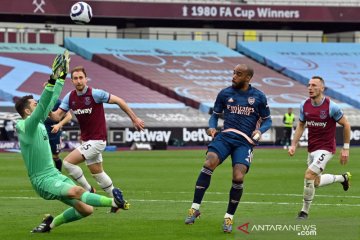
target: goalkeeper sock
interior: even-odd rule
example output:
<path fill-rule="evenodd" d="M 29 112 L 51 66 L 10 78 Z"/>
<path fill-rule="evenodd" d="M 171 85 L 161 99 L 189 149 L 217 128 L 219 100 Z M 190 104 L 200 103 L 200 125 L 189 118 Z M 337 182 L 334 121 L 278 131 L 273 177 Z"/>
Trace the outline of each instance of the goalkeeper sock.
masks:
<path fill-rule="evenodd" d="M 237 182 L 233 181 L 232 184 L 229 195 L 229 201 L 227 211 L 228 214 L 233 215 L 234 215 L 241 198 L 243 191 L 243 186 L 242 182 Z"/>
<path fill-rule="evenodd" d="M 50 225 L 51 229 L 52 228 L 62 225 L 62 224 L 71 222 L 84 218 L 75 208 L 71 207 L 66 210 L 61 214 L 55 217 Z"/>
<path fill-rule="evenodd" d="M 213 172 L 213 171 L 208 168 L 204 167 L 203 167 L 198 178 L 196 183 L 193 201 L 193 203 L 201 204 L 201 202 L 206 191 L 210 184 L 211 176 Z"/>
<path fill-rule="evenodd" d="M 81 196 L 81 201 L 89 205 L 96 207 L 111 207 L 115 204 L 112 203 L 114 202 L 112 198 L 107 197 L 93 193 L 88 192 L 84 192 Z M 116 207 L 116 204 L 115 205 Z"/>

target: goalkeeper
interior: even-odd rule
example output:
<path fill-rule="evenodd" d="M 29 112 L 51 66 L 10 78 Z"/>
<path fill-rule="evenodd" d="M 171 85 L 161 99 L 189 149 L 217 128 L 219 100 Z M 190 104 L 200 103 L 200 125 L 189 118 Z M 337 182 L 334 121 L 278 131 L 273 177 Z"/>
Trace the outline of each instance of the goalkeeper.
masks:
<path fill-rule="evenodd" d="M 16 127 L 21 147 L 22 156 L 32 185 L 36 192 L 43 198 L 47 200 L 59 200 L 71 207 L 55 217 L 47 214 L 42 223 L 30 232 L 37 233 L 50 232 L 51 229 L 65 223 L 76 221 L 93 213 L 93 206 L 98 207 L 116 207 L 123 208 L 125 203 L 122 197 L 120 190 L 115 188 L 113 192 L 114 199 L 92 193 L 87 192 L 81 187 L 74 184 L 71 179 L 61 174 L 55 167 L 52 158 L 47 132 L 43 123 L 59 97 L 69 68 L 69 54 L 66 50 L 63 55 L 58 55 L 54 60 L 52 67 L 52 74 L 42 93 L 39 102 L 35 101 L 31 95 L 25 96 L 19 99 L 16 103 L 15 108 L 22 118 L 17 122 Z"/>

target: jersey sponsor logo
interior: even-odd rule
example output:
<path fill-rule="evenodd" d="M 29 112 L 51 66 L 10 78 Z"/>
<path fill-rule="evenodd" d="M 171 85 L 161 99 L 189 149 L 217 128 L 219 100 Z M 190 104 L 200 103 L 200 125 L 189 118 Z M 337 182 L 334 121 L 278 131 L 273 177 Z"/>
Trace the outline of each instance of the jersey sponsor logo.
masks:
<path fill-rule="evenodd" d="M 248 115 L 248 116 L 252 114 L 254 111 L 255 113 L 255 111 L 253 107 L 248 107 L 237 105 L 235 106 L 227 105 L 227 109 L 231 112 L 229 113 L 233 113 L 241 115 Z"/>
<path fill-rule="evenodd" d="M 93 113 L 92 112 L 92 108 L 88 108 L 84 109 L 77 109 L 72 112 L 76 115 L 89 114 Z"/>
<path fill-rule="evenodd" d="M 253 97 L 249 97 L 248 99 L 248 103 L 251 105 L 253 105 L 255 102 L 255 98 Z"/>
<path fill-rule="evenodd" d="M 312 121 L 308 121 L 307 124 L 308 126 L 315 127 L 321 127 L 325 128 L 327 124 L 327 122 L 320 122 Z"/>
<path fill-rule="evenodd" d="M 321 110 L 320 113 L 320 118 L 322 119 L 326 119 L 327 115 L 327 112 L 325 110 Z"/>

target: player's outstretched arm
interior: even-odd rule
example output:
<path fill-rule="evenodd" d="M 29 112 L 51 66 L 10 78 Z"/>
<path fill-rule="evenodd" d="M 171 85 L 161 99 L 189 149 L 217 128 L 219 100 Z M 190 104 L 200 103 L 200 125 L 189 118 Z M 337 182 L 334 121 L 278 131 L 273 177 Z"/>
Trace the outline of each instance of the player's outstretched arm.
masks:
<path fill-rule="evenodd" d="M 54 92 L 51 99 L 47 109 L 46 110 L 44 117 L 44 119 L 47 117 L 58 100 L 62 91 L 67 74 L 69 70 L 69 68 L 70 60 L 69 53 L 66 49 L 63 54 L 60 57 L 60 64 L 57 68 L 56 58 L 53 64 L 52 74 L 49 81 L 48 86 L 54 86 L 53 92 Z M 55 86 L 53 85 L 54 81 L 55 79 Z M 62 119 L 60 117 L 59 121 Z"/>
<path fill-rule="evenodd" d="M 27 118 L 25 121 L 25 131 L 30 134 L 36 130 L 36 126 L 40 123 L 38 122 L 45 120 L 48 114 L 48 111 L 52 96 L 53 96 L 54 86 L 52 83 L 54 82 L 52 76 L 54 76 L 54 73 L 60 71 L 58 70 L 62 68 L 63 62 L 63 55 L 59 54 L 55 58 L 52 65 L 52 73 L 42 93 L 38 102 L 37 106 L 31 116 L 31 118 Z"/>
<path fill-rule="evenodd" d="M 116 96 L 111 94 L 108 103 L 113 104 L 117 104 L 129 117 L 132 121 L 135 128 L 135 129 L 140 130 L 144 130 L 145 125 L 143 120 L 137 117 L 136 115 L 122 98 Z"/>

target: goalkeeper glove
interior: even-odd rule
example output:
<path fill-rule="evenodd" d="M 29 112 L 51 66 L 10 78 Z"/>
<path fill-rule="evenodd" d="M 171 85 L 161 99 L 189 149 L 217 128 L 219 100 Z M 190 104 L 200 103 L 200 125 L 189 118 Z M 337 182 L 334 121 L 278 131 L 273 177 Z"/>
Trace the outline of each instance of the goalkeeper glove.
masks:
<path fill-rule="evenodd" d="M 62 54 L 63 58 L 62 65 L 62 70 L 59 74 L 59 78 L 63 80 L 65 80 L 66 77 L 68 72 L 69 72 L 69 66 L 70 62 L 69 51 L 67 50 L 65 50 L 63 56 Z"/>
<path fill-rule="evenodd" d="M 62 70 L 63 64 L 63 56 L 62 54 L 58 54 L 55 58 L 52 65 L 52 74 L 50 75 L 50 79 L 48 81 L 48 85 L 55 85 L 56 79 L 59 78 L 59 72 L 63 71 Z"/>

